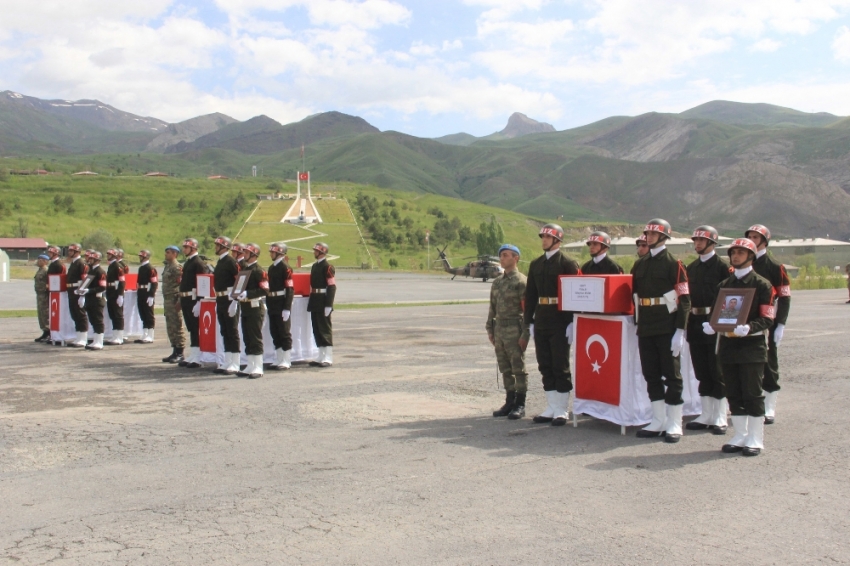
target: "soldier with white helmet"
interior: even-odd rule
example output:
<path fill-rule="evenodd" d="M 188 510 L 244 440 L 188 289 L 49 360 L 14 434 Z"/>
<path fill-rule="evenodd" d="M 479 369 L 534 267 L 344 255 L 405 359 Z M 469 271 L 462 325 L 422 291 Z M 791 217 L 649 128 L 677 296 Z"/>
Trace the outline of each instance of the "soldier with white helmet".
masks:
<path fill-rule="evenodd" d="M 150 264 L 151 250 L 141 249 L 138 255 L 140 262 L 137 277 L 137 306 L 143 327 L 143 336 L 134 343 L 147 344 L 154 342 L 155 319 L 154 308 L 156 292 L 159 285 L 159 276 L 157 270 Z"/>
<path fill-rule="evenodd" d="M 776 309 L 773 304 L 773 290 L 770 282 L 757 274 L 752 267 L 758 250 L 754 242 L 746 238 L 739 238 L 730 245 L 728 253 L 734 274 L 721 283 L 720 289 L 755 289 L 755 296 L 744 324 L 736 326 L 733 331 L 721 333 L 718 342 L 718 358 L 721 364 L 735 435 L 721 448 L 724 453 L 741 453 L 745 456 L 757 456 L 764 447 L 765 397 L 762 384 L 767 360 L 767 348 L 765 336 L 773 325 Z M 709 322 L 702 322 L 703 331 L 712 337 L 716 332 Z"/>
<path fill-rule="evenodd" d="M 268 268 L 269 292 L 266 301 L 269 312 L 270 333 L 274 343 L 276 354 L 276 361 L 271 367 L 276 370 L 288 370 L 291 366 L 292 337 L 291 332 L 291 311 L 294 294 L 293 272 L 286 260 L 286 256 L 288 249 L 285 243 L 280 242 L 269 245 L 269 252 L 273 262 Z"/>
<path fill-rule="evenodd" d="M 611 238 L 606 232 L 600 231 L 593 231 L 586 241 L 586 243 L 592 259 L 581 266 L 581 273 L 585 275 L 592 275 L 611 274 L 615 275 L 623 273 L 623 269 L 607 255 L 609 249 L 611 244 Z"/>
<path fill-rule="evenodd" d="M 313 250 L 315 261 L 311 268 L 311 292 L 307 308 L 310 313 L 314 338 L 319 350 L 319 357 L 310 363 L 311 366 L 328 367 L 332 365 L 333 336 L 331 315 L 336 291 L 335 278 L 335 268 L 327 261 L 328 245 L 323 242 L 319 242 L 314 245 Z"/>

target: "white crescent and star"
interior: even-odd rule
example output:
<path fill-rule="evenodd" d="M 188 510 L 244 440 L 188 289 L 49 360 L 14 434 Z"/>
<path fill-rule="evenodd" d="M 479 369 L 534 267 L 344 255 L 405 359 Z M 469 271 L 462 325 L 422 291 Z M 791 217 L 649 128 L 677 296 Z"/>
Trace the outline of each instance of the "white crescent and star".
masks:
<path fill-rule="evenodd" d="M 211 313 L 207 310 L 206 309 L 203 313 L 202 318 L 202 322 L 205 329 L 205 335 L 208 331 L 208 329 L 211 325 L 212 321 L 212 317 Z M 207 321 L 209 318 L 209 324 Z"/>
<path fill-rule="evenodd" d="M 605 338 L 598 334 L 593 334 L 587 340 L 585 348 L 587 357 L 590 359 L 589 350 L 590 346 L 595 343 L 599 343 L 604 349 L 605 356 L 601 363 L 604 364 L 607 360 L 609 356 L 609 347 Z M 601 365 L 595 360 L 592 362 L 593 372 L 600 373 Z"/>

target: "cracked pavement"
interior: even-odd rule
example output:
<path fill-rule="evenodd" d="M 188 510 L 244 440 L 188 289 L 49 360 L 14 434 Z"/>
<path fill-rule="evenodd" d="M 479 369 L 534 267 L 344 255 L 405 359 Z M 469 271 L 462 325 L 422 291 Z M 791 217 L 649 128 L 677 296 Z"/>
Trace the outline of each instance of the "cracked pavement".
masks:
<path fill-rule="evenodd" d="M 578 428 L 535 425 L 529 419 L 545 405 L 537 371 L 530 372 L 529 417 L 517 422 L 488 416 L 504 399 L 497 387 L 494 355 L 483 330 L 487 305 L 477 304 L 336 311 L 335 367 L 322 370 L 299 365 L 289 372 L 269 372 L 260 380 L 223 377 L 159 363 L 169 351 L 163 335 L 152 346 L 132 344 L 95 353 L 33 344 L 33 319 L 4 319 L 0 329 L 0 564 L 509 564 L 522 563 L 631 564 L 686 563 L 817 564 L 850 562 L 848 462 L 850 438 L 842 433 L 849 425 L 850 309 L 843 290 L 796 293 L 780 358 L 783 386 L 775 425 L 766 427 L 766 450 L 756 459 L 720 454 L 721 437 L 689 431 L 677 445 L 620 435 L 616 425 L 580 416 Z M 411 294 L 428 281 L 409 280 Z"/>

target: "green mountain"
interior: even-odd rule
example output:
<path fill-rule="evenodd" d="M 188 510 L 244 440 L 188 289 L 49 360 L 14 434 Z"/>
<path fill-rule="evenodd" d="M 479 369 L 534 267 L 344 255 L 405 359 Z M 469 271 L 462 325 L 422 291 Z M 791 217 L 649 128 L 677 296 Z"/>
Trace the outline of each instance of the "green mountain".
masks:
<path fill-rule="evenodd" d="M 788 108 L 762 103 L 742 103 L 726 101 L 711 101 L 688 110 L 679 114 L 680 117 L 702 119 L 738 125 L 757 125 L 773 127 L 795 127 L 799 126 L 822 127 L 833 124 L 843 118 L 827 113 L 807 113 Z"/>

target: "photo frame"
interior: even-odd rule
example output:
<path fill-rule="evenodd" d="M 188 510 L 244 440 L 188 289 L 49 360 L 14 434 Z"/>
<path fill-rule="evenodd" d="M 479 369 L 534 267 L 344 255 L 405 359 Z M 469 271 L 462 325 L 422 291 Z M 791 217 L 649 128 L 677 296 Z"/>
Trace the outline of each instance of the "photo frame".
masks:
<path fill-rule="evenodd" d="M 229 298 L 237 299 L 240 294 L 247 289 L 248 282 L 251 272 L 249 271 L 243 271 L 238 274 L 231 293 Z"/>
<path fill-rule="evenodd" d="M 732 332 L 737 325 L 745 325 L 755 296 L 755 288 L 721 288 L 711 312 L 710 325 L 717 332 Z"/>

